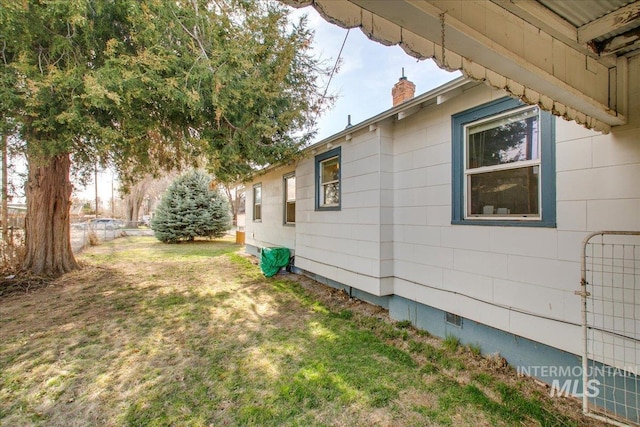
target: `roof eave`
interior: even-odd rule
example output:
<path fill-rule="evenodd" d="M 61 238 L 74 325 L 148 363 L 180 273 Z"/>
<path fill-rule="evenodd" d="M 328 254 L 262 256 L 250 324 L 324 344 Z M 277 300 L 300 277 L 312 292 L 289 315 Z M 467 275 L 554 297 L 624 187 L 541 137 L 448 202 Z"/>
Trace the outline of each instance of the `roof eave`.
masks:
<path fill-rule="evenodd" d="M 454 93 L 457 90 L 462 88 L 467 89 L 482 83 L 463 77 L 459 77 L 432 90 L 415 97 L 363 121 L 343 130 L 305 148 L 303 152 L 309 151 L 317 148 L 323 145 L 345 139 L 347 135 L 351 135 L 370 126 L 391 118 L 399 114 L 428 103 L 431 101 L 437 101 L 438 97 Z"/>

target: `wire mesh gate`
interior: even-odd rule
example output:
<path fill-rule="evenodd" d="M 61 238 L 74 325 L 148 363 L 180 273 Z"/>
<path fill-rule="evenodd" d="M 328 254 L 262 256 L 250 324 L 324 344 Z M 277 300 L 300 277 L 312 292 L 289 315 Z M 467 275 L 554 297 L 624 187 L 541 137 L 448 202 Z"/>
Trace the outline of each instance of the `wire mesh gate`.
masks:
<path fill-rule="evenodd" d="M 590 416 L 618 426 L 640 425 L 640 232 L 613 232 L 603 231 L 589 235 L 583 240 L 581 270 L 581 290 L 576 293 L 582 297 L 582 310 L 584 350 L 582 360 L 583 412 Z"/>

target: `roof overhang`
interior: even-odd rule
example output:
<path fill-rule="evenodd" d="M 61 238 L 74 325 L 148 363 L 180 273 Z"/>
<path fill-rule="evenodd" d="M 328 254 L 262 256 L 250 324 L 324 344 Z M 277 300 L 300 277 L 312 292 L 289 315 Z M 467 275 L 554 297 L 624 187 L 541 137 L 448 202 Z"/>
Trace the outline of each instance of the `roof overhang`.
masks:
<path fill-rule="evenodd" d="M 638 53 L 640 46 L 640 0 L 585 0 L 581 2 L 561 0 L 392 0 L 280 0 L 295 7 L 313 6 L 326 20 L 346 28 L 359 28 L 371 39 L 387 45 L 399 45 L 409 54 L 420 59 L 432 58 L 441 68 L 461 71 L 467 77 L 484 82 L 493 87 L 504 90 L 528 104 L 537 104 L 543 109 L 596 130 L 608 133 L 611 127 L 626 124 L 628 89 L 628 57 Z"/>

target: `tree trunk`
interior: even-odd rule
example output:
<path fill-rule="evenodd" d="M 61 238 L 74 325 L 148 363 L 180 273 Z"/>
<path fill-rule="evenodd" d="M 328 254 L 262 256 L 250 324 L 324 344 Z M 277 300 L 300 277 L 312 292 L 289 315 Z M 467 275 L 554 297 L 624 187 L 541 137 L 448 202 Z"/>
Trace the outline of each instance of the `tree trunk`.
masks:
<path fill-rule="evenodd" d="M 125 197 L 126 206 L 127 222 L 127 227 L 134 228 L 138 226 L 139 214 L 140 208 L 144 199 L 144 194 L 141 194 L 138 189 L 133 189 L 130 194 Z"/>
<path fill-rule="evenodd" d="M 241 200 L 240 193 L 239 194 L 240 189 L 238 186 L 234 186 L 233 193 L 231 187 L 225 184 L 223 187 L 226 193 L 229 203 L 231 207 L 232 215 L 232 224 L 237 226 L 237 216 L 239 212 Z M 236 194 L 234 199 L 233 194 Z"/>
<path fill-rule="evenodd" d="M 49 159 L 49 163 L 35 165 L 29 162 L 28 181 L 26 186 L 27 208 L 25 236 L 26 254 L 23 270 L 39 275 L 59 276 L 65 273 L 79 268 L 72 251 L 70 237 L 70 215 L 72 185 L 69 178 L 70 164 L 69 154 L 60 154 Z"/>

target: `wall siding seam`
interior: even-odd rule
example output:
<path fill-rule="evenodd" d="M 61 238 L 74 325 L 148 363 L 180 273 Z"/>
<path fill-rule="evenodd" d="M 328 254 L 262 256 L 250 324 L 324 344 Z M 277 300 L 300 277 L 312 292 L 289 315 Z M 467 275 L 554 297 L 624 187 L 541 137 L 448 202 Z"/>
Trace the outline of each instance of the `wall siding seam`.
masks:
<path fill-rule="evenodd" d="M 327 263 L 306 257 L 302 255 L 298 255 L 295 257 L 309 262 L 323 265 L 327 267 L 335 268 L 350 273 L 366 277 L 373 279 L 393 279 L 395 276 L 375 276 L 364 273 L 359 272 L 349 269 L 341 267 L 338 267 L 332 264 Z M 373 259 L 367 258 L 371 260 Z"/>
<path fill-rule="evenodd" d="M 482 304 L 486 304 L 497 308 L 507 310 L 507 311 L 537 318 L 556 322 L 566 324 L 572 326 L 581 326 L 581 322 L 573 322 L 559 318 L 543 315 L 514 307 L 485 300 L 462 293 L 447 289 L 427 285 L 414 281 L 397 277 L 395 278 L 411 284 L 420 286 L 458 296 L 469 299 Z M 428 305 L 432 305 L 425 302 L 414 299 L 417 303 Z M 404 298 L 408 298 L 407 296 L 396 293 L 394 294 Z M 437 308 L 439 307 L 433 306 L 433 307 Z"/>

